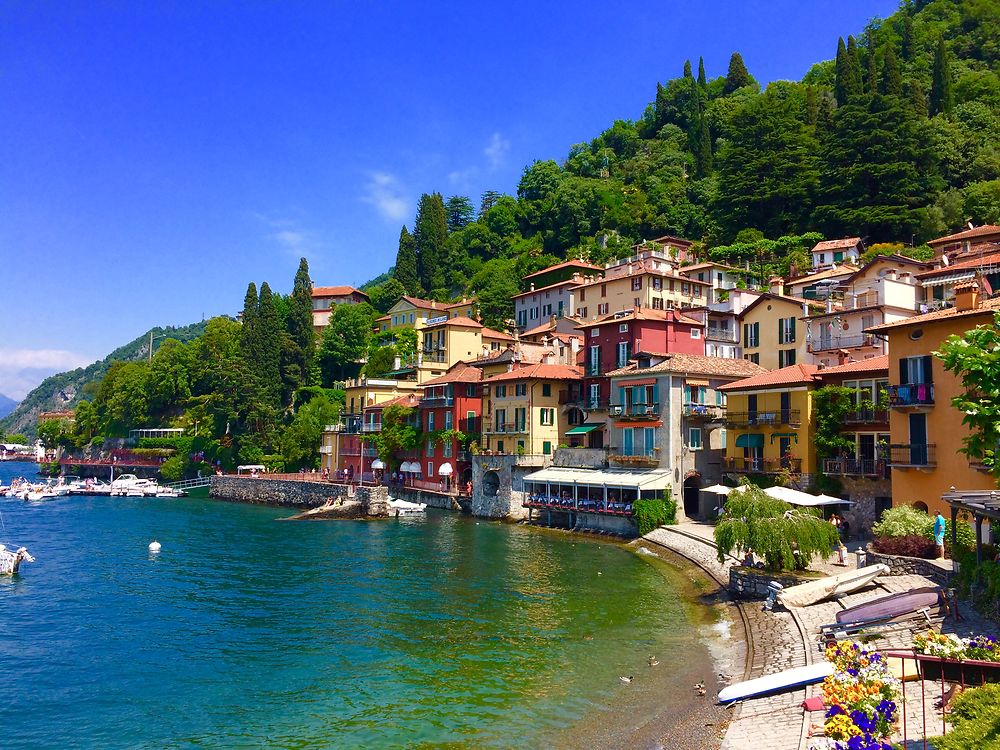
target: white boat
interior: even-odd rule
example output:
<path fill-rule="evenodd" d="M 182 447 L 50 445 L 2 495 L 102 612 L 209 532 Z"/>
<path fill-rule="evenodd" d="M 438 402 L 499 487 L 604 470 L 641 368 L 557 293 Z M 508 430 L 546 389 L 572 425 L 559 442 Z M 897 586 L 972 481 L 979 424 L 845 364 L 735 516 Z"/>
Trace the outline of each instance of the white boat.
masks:
<path fill-rule="evenodd" d="M 720 703 L 730 703 L 734 701 L 791 690 L 803 686 L 820 682 L 833 673 L 835 668 L 833 664 L 825 660 L 814 664 L 790 669 L 728 686 L 719 692 L 718 699 Z"/>
<path fill-rule="evenodd" d="M 5 545 L 0 544 L 0 575 L 9 575 L 16 574 L 22 561 L 34 562 L 34 558 L 29 554 L 26 548 L 21 547 L 15 552 L 8 551 Z"/>
<path fill-rule="evenodd" d="M 389 503 L 390 508 L 396 516 L 417 514 L 425 512 L 426 507 L 426 503 L 415 503 L 399 499 L 390 498 Z"/>
<path fill-rule="evenodd" d="M 141 479 L 133 474 L 123 474 L 111 482 L 111 495 L 116 496 L 124 496 L 137 497 L 155 494 L 156 483 L 149 479 Z"/>
<path fill-rule="evenodd" d="M 184 495 L 183 491 L 174 488 L 163 486 L 156 486 L 155 497 L 168 498 L 179 498 Z"/>
<path fill-rule="evenodd" d="M 890 571 L 887 565 L 877 564 L 823 578 L 781 590 L 777 594 L 777 600 L 786 607 L 805 607 L 831 597 L 843 595 L 858 590 L 869 584 L 880 575 Z"/>

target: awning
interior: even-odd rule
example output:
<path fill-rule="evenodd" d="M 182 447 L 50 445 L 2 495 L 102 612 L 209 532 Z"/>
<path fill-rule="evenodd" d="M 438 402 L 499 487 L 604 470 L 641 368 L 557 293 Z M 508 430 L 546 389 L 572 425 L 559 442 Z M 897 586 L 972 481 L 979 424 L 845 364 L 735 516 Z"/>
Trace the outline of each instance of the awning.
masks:
<path fill-rule="evenodd" d="M 403 462 L 400 467 L 400 471 L 404 473 L 415 473 L 419 470 L 419 466 L 412 462 Z"/>
<path fill-rule="evenodd" d="M 580 435 L 589 433 L 596 429 L 603 427 L 603 423 L 589 423 L 573 427 L 564 434 L 569 435 Z"/>
<path fill-rule="evenodd" d="M 438 474 L 441 476 L 451 476 L 454 472 L 453 468 L 450 462 L 446 462 L 441 465 L 438 470 Z"/>
<path fill-rule="evenodd" d="M 661 427 L 664 423 L 659 420 L 655 421 L 619 421 L 614 423 L 614 426 L 623 428 L 632 427 Z"/>
<path fill-rule="evenodd" d="M 630 380 L 618 379 L 616 378 L 617 387 L 630 387 L 651 386 L 657 384 L 655 379 Z"/>
<path fill-rule="evenodd" d="M 690 386 L 709 386 L 711 381 L 704 379 L 696 379 L 686 378 L 684 383 Z"/>
<path fill-rule="evenodd" d="M 374 470 L 380 470 L 385 468 L 384 462 L 380 459 L 374 459 L 371 464 L 371 468 Z"/>
<path fill-rule="evenodd" d="M 773 445 L 776 438 L 795 438 L 795 442 L 798 443 L 798 434 L 793 432 L 787 433 L 775 433 L 770 436 L 770 444 Z"/>
<path fill-rule="evenodd" d="M 764 438 L 763 434 L 745 434 L 737 436 L 735 446 L 737 447 L 744 448 L 763 448 L 764 444 Z"/>
<path fill-rule="evenodd" d="M 664 469 L 634 470 L 619 470 L 613 469 L 597 470 L 562 467 L 550 467 L 525 475 L 524 481 L 554 485 L 575 485 L 597 487 L 605 486 L 619 488 L 625 487 L 643 490 L 662 490 L 671 485 L 671 471 Z"/>
<path fill-rule="evenodd" d="M 975 278 L 975 271 L 968 271 L 958 272 L 937 277 L 921 280 L 921 286 L 926 287 L 944 285 Z"/>

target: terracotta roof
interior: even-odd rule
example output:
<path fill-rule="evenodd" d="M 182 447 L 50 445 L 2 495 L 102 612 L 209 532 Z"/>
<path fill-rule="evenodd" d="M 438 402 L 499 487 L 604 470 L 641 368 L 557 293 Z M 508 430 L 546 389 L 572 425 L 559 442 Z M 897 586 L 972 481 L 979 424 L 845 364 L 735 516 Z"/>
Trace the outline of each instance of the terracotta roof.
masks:
<path fill-rule="evenodd" d="M 506 333 L 489 328 L 484 326 L 481 331 L 482 338 L 496 339 L 506 341 L 514 341 L 514 337 Z"/>
<path fill-rule="evenodd" d="M 540 287 L 513 295 L 511 299 L 515 299 L 529 295 L 553 289 L 557 287 L 570 286 L 576 286 L 583 283 L 582 279 L 578 280 L 569 279 L 561 281 L 542 287 Z"/>
<path fill-rule="evenodd" d="M 407 295 L 404 295 L 400 298 L 407 301 L 415 307 L 422 309 L 428 309 L 443 310 L 475 304 L 473 300 L 468 300 L 451 303 L 438 302 L 434 300 L 423 299 Z"/>
<path fill-rule="evenodd" d="M 549 364 L 535 364 L 489 377 L 483 382 L 508 381 L 528 379 L 553 380 L 582 380 L 582 368 L 576 366 Z"/>
<path fill-rule="evenodd" d="M 974 269 L 980 266 L 994 265 L 1000 263 L 1000 252 L 995 252 L 971 258 L 969 258 L 947 265 L 942 265 L 941 267 L 921 272 L 915 274 L 917 278 L 932 278 L 941 275 L 946 275 L 958 269 Z"/>
<path fill-rule="evenodd" d="M 550 318 L 547 322 L 540 325 L 535 328 L 525 331 L 520 335 L 523 337 L 538 335 L 550 332 L 556 328 L 556 321 Z"/>
<path fill-rule="evenodd" d="M 354 294 L 358 294 L 367 299 L 369 298 L 366 293 L 351 286 L 313 286 L 311 294 L 312 297 L 325 297 L 348 296 Z"/>
<path fill-rule="evenodd" d="M 968 317 L 990 314 L 1000 309 L 1000 297 L 997 297 L 980 301 L 980 307 L 973 309 L 960 311 L 953 307 L 934 311 L 902 320 L 886 323 L 866 329 L 865 332 L 876 333 L 905 326 L 916 325 L 946 319 Z"/>
<path fill-rule="evenodd" d="M 648 373 L 671 373 L 740 378 L 747 378 L 767 371 L 759 365 L 744 359 L 725 358 L 679 353 L 665 354 L 663 361 L 646 368 L 638 368 L 637 363 L 607 373 L 608 377 L 636 376 Z"/>
<path fill-rule="evenodd" d="M 889 362 L 888 355 L 881 355 L 870 359 L 865 359 L 836 366 L 824 368 L 817 373 L 820 377 L 824 377 L 828 375 L 842 375 L 868 373 L 888 370 Z"/>
<path fill-rule="evenodd" d="M 761 292 L 758 297 L 735 316 L 740 319 L 744 317 L 752 310 L 767 300 L 772 300 L 794 304 L 800 307 L 804 304 L 814 308 L 823 309 L 823 304 L 795 296 L 789 295 L 776 295 L 769 292 Z"/>
<path fill-rule="evenodd" d="M 744 390 L 753 390 L 769 388 L 776 386 L 787 385 L 807 384 L 815 381 L 815 375 L 819 369 L 816 365 L 806 364 L 795 364 L 778 370 L 766 371 L 751 377 L 721 386 L 717 390 L 729 391 Z"/>
<path fill-rule="evenodd" d="M 372 405 L 365 408 L 372 409 L 383 409 L 389 406 L 402 405 L 400 406 L 414 407 L 419 406 L 421 398 L 418 394 L 408 393 L 396 397 L 386 402 Z"/>
<path fill-rule="evenodd" d="M 683 274 L 692 270 L 698 270 L 711 267 L 714 268 L 721 268 L 726 270 L 741 271 L 741 269 L 721 263 L 712 261 L 708 261 L 682 266 L 678 270 L 679 273 Z"/>
<path fill-rule="evenodd" d="M 376 318 L 376 322 L 383 321 L 387 321 L 391 319 L 391 315 L 385 315 L 378 318 Z"/>
<path fill-rule="evenodd" d="M 810 283 L 828 278 L 837 278 L 841 276 L 846 276 L 854 274 L 859 270 L 856 266 L 849 264 L 843 264 L 835 268 L 827 269 L 823 271 L 790 279 L 786 281 L 786 285 L 798 285 Z"/>
<path fill-rule="evenodd" d="M 1000 235 L 1000 226 L 994 225 L 984 225 L 957 233 L 928 241 L 927 244 L 932 247 L 953 242 L 960 242 L 968 239 L 972 239 L 992 235 Z"/>
<path fill-rule="evenodd" d="M 569 260 L 546 268 L 523 277 L 524 280 L 530 279 L 557 270 L 570 267 L 590 270 L 603 271 L 602 267 L 580 260 Z"/>
<path fill-rule="evenodd" d="M 462 382 L 466 383 L 475 382 L 479 382 L 482 378 L 482 371 L 464 362 L 459 362 L 443 375 L 425 382 L 422 387 L 426 388 L 428 387 L 450 383 Z"/>
<path fill-rule="evenodd" d="M 860 237 L 852 237 L 840 239 L 819 241 L 812 249 L 812 253 L 831 251 L 842 248 L 847 249 L 855 247 L 862 242 Z"/>
<path fill-rule="evenodd" d="M 907 264 L 925 268 L 933 266 L 933 263 L 928 261 L 921 261 L 895 253 L 888 255 L 878 255 L 870 261 L 862 266 L 844 282 L 851 283 L 858 277 L 862 276 L 868 269 L 877 263 L 887 261 L 893 263 Z M 919 275 L 919 271 L 913 275 Z"/>
<path fill-rule="evenodd" d="M 581 283 L 579 287 L 592 286 L 598 284 L 611 282 L 643 275 L 654 275 L 662 278 L 673 279 L 685 283 L 695 284 L 705 287 L 710 287 L 711 283 L 702 281 L 681 275 L 672 268 L 655 268 L 653 263 L 665 263 L 661 258 L 645 258 L 631 262 L 633 274 L 623 273 L 599 278 L 593 281 Z M 616 270 L 627 269 L 629 263 L 624 263 L 609 270 Z"/>
<path fill-rule="evenodd" d="M 441 326 L 460 326 L 477 328 L 481 329 L 485 328 L 482 324 L 465 316 L 456 316 L 441 321 L 437 323 L 430 324 L 425 328 L 435 328 Z"/>
<path fill-rule="evenodd" d="M 682 311 L 677 309 L 657 310 L 646 308 L 637 309 L 633 308 L 628 310 L 611 313 L 592 321 L 584 321 L 574 327 L 584 329 L 603 324 L 632 320 L 657 321 L 669 321 L 693 325 L 702 325 L 702 322 L 684 315 Z"/>

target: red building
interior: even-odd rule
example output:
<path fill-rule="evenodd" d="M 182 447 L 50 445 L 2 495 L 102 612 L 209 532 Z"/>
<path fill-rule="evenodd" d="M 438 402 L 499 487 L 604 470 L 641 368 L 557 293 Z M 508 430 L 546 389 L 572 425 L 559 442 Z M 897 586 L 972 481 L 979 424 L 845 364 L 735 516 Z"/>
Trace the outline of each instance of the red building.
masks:
<path fill-rule="evenodd" d="M 610 393 L 610 381 L 604 374 L 624 367 L 640 352 L 663 354 L 679 353 L 705 355 L 704 323 L 679 309 L 658 310 L 633 308 L 615 313 L 577 327 L 584 333 L 584 378 L 583 389 L 584 407 L 589 410 L 607 410 Z"/>
<path fill-rule="evenodd" d="M 456 430 L 465 436 L 467 442 L 470 435 L 478 436 L 481 431 L 480 419 L 482 404 L 479 387 L 482 376 L 482 369 L 459 362 L 443 375 L 423 383 L 423 395 L 420 401 L 420 426 L 426 437 L 419 456 L 421 471 L 420 483 L 429 488 L 449 490 L 457 486 L 460 490 L 471 480 L 472 472 L 471 460 L 462 441 L 453 435 L 442 441 L 429 436 L 443 431 Z"/>

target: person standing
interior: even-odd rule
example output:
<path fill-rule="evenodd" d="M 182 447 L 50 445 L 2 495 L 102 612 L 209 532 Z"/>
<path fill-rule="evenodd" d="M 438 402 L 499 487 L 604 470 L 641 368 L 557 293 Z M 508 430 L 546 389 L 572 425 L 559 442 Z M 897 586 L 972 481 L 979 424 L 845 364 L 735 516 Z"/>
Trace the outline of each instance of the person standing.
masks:
<path fill-rule="evenodd" d="M 945 558 L 945 551 L 944 540 L 946 528 L 946 523 L 942 514 L 938 512 L 934 522 L 933 531 L 935 542 L 938 548 L 938 558 Z"/>

